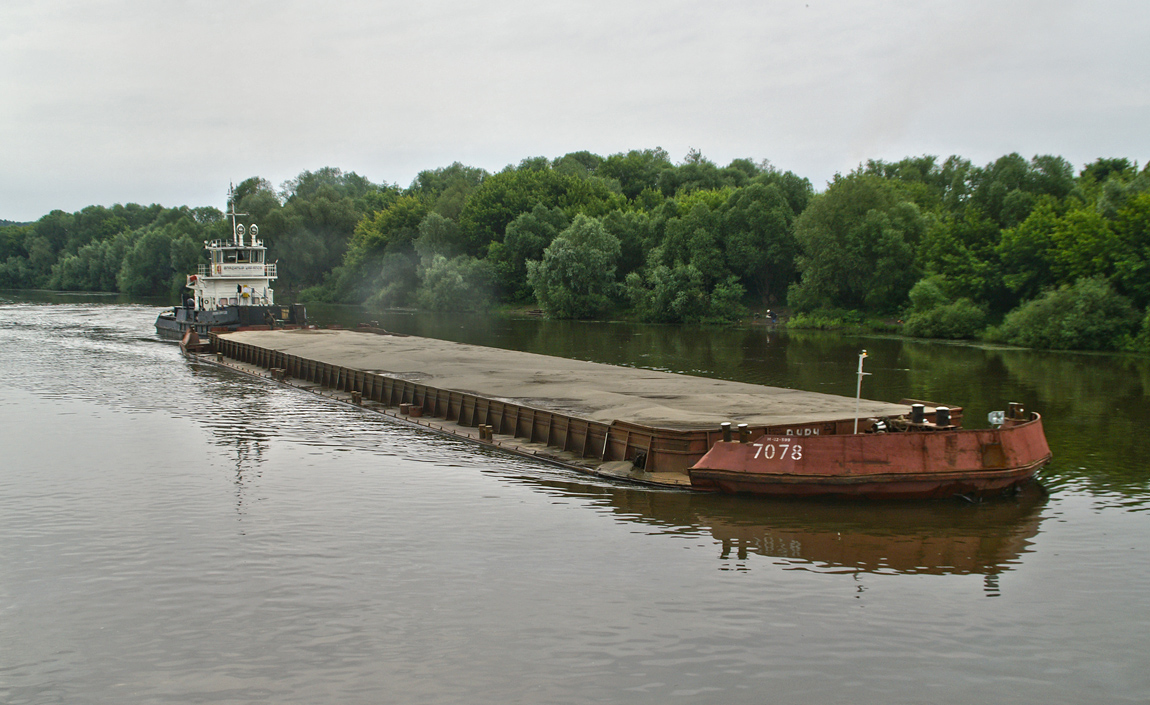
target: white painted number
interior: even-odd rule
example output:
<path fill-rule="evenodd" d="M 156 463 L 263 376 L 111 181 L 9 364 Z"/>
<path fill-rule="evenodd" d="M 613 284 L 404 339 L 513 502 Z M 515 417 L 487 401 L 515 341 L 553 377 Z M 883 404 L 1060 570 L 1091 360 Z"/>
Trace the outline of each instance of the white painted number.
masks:
<path fill-rule="evenodd" d="M 755 451 L 753 458 L 757 459 L 761 457 L 767 460 L 772 460 L 777 458 L 781 460 L 786 458 L 789 452 L 791 460 L 800 460 L 802 457 L 802 445 L 781 443 L 778 447 L 772 443 L 764 444 L 758 443 L 754 443 Z"/>

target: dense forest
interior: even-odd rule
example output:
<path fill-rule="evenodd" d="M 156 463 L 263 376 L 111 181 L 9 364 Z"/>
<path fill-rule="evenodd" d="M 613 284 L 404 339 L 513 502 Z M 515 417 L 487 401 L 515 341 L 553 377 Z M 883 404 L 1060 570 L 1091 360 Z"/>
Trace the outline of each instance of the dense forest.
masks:
<path fill-rule="evenodd" d="M 786 306 L 792 327 L 877 326 L 919 337 L 980 338 L 1042 348 L 1150 351 L 1150 172 L 1123 158 L 1099 159 L 1078 171 L 1062 157 L 1008 155 L 982 167 L 957 157 L 869 161 L 816 194 L 808 179 L 744 158 L 720 167 L 693 150 L 678 164 L 659 148 L 600 156 L 589 152 L 526 159 L 495 174 L 457 163 L 420 173 L 409 187 L 377 183 L 332 167 L 304 173 L 277 188 L 258 176 L 235 187 L 236 209 L 257 224 L 278 267 L 281 299 L 354 303 L 379 308 L 410 306 L 436 310 L 475 310 L 497 305 L 536 305 L 554 318 L 625 316 L 653 322 L 726 322 Z M 225 236 L 229 227 L 220 209 L 129 205 L 52 212 L 34 223 L 0 225 L 0 288 L 117 291 L 138 295 L 176 295 L 203 255 L 202 241 Z"/>

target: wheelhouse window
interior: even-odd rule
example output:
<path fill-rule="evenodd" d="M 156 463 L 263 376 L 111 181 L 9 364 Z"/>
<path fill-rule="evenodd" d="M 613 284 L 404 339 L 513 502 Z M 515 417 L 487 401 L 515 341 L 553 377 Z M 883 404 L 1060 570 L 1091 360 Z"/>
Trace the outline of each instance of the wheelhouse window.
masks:
<path fill-rule="evenodd" d="M 213 250 L 211 257 L 213 264 L 262 264 L 265 260 L 265 254 L 263 250 L 259 250 L 237 249 L 233 248 L 231 249 Z"/>

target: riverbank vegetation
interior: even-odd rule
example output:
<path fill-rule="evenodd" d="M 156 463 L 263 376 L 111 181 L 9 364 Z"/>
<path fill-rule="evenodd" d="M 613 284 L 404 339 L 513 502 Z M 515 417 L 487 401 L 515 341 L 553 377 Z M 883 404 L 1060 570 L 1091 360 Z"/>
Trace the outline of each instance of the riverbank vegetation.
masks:
<path fill-rule="evenodd" d="M 785 306 L 791 326 L 821 328 L 867 326 L 921 337 L 976 338 L 1044 348 L 1150 350 L 1150 172 L 1123 158 L 1099 159 L 1077 171 L 1062 157 L 1007 155 L 981 167 L 959 157 L 869 161 L 815 192 L 807 178 L 742 158 L 722 168 L 694 150 L 677 164 L 660 148 L 601 156 L 587 152 L 524 160 L 495 174 L 459 163 L 421 172 L 408 187 L 377 183 L 332 167 L 305 173 L 277 188 L 258 176 L 236 187 L 236 208 L 259 226 L 272 260 L 279 260 L 277 290 L 287 299 L 468 311 L 498 305 L 537 306 L 556 318 L 623 316 L 656 322 L 726 322 Z M 0 225 L 0 287 L 119 291 L 132 294 L 177 294 L 202 256 L 202 240 L 225 236 L 228 225 L 219 209 L 128 205 L 50 213 L 34 223 Z"/>

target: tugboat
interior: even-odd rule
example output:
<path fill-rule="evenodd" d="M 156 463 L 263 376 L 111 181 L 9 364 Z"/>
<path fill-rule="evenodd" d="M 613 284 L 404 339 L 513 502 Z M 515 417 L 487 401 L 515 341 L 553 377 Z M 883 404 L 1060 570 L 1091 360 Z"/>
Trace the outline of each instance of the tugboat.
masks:
<path fill-rule="evenodd" d="M 229 186 L 227 215 L 231 220 L 233 238 L 203 242 L 211 263 L 199 265 L 198 272 L 187 276 L 187 287 L 191 292 L 182 305 L 160 313 L 155 323 L 159 337 L 182 341 L 189 337 L 189 331 L 196 336 L 206 336 L 210 331 L 263 330 L 282 327 L 299 327 L 306 324 L 306 312 L 303 305 L 279 306 L 275 304 L 271 282 L 277 278 L 276 263 L 266 262 L 266 248 L 258 237 L 258 225 L 252 224 L 249 229 L 237 222 L 237 218 L 248 214 L 235 212 L 234 188 Z"/>

